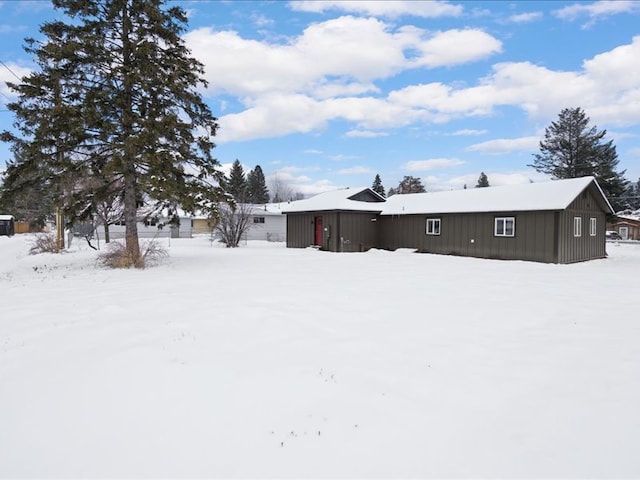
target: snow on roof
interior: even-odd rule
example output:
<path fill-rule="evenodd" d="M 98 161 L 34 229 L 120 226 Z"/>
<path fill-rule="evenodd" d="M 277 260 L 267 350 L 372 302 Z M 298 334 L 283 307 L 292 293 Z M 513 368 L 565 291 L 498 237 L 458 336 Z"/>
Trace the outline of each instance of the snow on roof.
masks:
<path fill-rule="evenodd" d="M 15 218 L 11 215 L 0 215 L 0 220 L 12 220 Z"/>
<path fill-rule="evenodd" d="M 295 201 L 283 206 L 282 212 L 287 213 L 313 211 L 323 211 L 332 210 L 351 211 L 380 212 L 384 205 L 383 201 L 379 202 L 370 202 L 351 200 L 350 198 L 367 189 L 368 188 L 343 188 L 345 189 L 333 190 L 319 194 L 307 199 Z"/>
<path fill-rule="evenodd" d="M 559 210 L 567 208 L 576 197 L 593 182 L 600 188 L 592 176 L 572 179 L 557 180 L 541 183 L 537 183 L 479 188 L 452 191 L 412 194 L 395 195 L 389 198 L 383 206 L 381 215 L 483 212 L 514 211 Z M 603 198 L 612 213 L 611 207 L 603 194 Z"/>

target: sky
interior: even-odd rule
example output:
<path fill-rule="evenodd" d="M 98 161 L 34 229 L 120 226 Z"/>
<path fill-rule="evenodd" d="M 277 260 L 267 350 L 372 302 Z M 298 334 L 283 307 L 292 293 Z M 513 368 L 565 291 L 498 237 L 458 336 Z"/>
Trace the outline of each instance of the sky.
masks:
<path fill-rule="evenodd" d="M 568 265 L 417 254 L 408 249 L 346 254 L 286 248 L 283 242 L 249 242 L 234 250 L 210 243 L 208 235 L 157 240 L 170 256 L 142 271 L 98 268 L 97 253 L 78 237 L 64 254 L 28 255 L 33 235 L 0 236 L 0 291 L 2 295 L 0 333 L 0 470 L 2 478 L 306 478 L 640 479 L 640 388 L 637 310 L 640 261 L 640 244 L 607 242 L 608 258 Z"/>
<path fill-rule="evenodd" d="M 545 130 L 564 108 L 582 108 L 598 130 L 607 130 L 606 140 L 613 140 L 626 178 L 636 182 L 640 177 L 640 2 L 484 1 L 463 2 L 377 1 L 243 1 L 237 2 L 175 1 L 189 13 L 189 26 L 184 38 L 193 55 L 204 64 L 209 87 L 200 91 L 220 123 L 215 154 L 225 170 L 238 158 L 247 172 L 260 164 L 270 184 L 275 180 L 307 196 L 340 187 L 366 187 L 379 174 L 386 189 L 396 186 L 405 174 L 421 178 L 428 192 L 474 186 L 483 171 L 492 185 L 516 184 L 548 179 L 530 167 Z M 15 98 L 4 83 L 29 72 L 34 65 L 22 49 L 24 37 L 39 35 L 37 26 L 60 16 L 47 1 L 4 1 L 0 4 L 0 130 L 10 128 L 13 120 L 5 104 Z M 0 144 L 0 169 L 11 154 L 6 144 Z"/>

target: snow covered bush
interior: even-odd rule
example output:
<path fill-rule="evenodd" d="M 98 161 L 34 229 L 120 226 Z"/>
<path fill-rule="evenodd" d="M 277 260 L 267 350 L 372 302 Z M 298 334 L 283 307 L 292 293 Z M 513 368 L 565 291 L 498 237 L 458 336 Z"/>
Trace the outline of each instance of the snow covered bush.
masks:
<path fill-rule="evenodd" d="M 34 255 L 44 253 L 59 253 L 61 249 L 57 241 L 56 236 L 50 233 L 42 233 L 36 235 L 33 242 L 28 254 Z"/>

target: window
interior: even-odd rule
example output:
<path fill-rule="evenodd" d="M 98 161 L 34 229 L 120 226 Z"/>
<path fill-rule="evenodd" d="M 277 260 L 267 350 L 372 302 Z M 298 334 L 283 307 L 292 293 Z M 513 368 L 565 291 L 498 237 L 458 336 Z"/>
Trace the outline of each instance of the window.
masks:
<path fill-rule="evenodd" d="M 574 217 L 574 237 L 581 237 L 581 223 L 582 218 L 580 217 Z"/>
<path fill-rule="evenodd" d="M 590 220 L 590 236 L 596 236 L 597 234 L 597 220 L 595 217 L 591 217 Z"/>
<path fill-rule="evenodd" d="M 258 223 L 264 224 L 265 222 L 265 217 L 253 217 L 253 223 L 259 224 Z"/>
<path fill-rule="evenodd" d="M 429 235 L 440 235 L 440 233 L 441 219 L 437 218 L 432 218 L 434 219 L 427 219 L 426 230 L 426 234 Z"/>
<path fill-rule="evenodd" d="M 515 233 L 515 217 L 496 217 L 495 219 L 494 236 L 510 237 L 514 237 Z"/>

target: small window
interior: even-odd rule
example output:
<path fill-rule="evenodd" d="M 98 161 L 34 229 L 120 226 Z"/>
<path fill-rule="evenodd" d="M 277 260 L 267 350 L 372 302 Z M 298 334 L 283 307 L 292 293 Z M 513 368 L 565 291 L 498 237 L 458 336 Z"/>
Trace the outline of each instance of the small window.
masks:
<path fill-rule="evenodd" d="M 509 237 L 514 237 L 515 233 L 515 217 L 496 217 L 495 220 L 494 232 L 494 236 Z"/>
<path fill-rule="evenodd" d="M 580 217 L 574 217 L 574 237 L 581 237 L 582 232 L 581 231 L 581 223 L 582 218 Z"/>
<path fill-rule="evenodd" d="M 265 222 L 265 217 L 253 217 L 253 223 L 258 224 L 264 224 Z"/>
<path fill-rule="evenodd" d="M 591 217 L 590 220 L 590 236 L 596 236 L 597 234 L 597 220 L 595 217 Z"/>
<path fill-rule="evenodd" d="M 427 219 L 426 230 L 426 234 L 429 235 L 440 235 L 441 219 L 437 218 L 432 218 L 434 219 Z"/>

